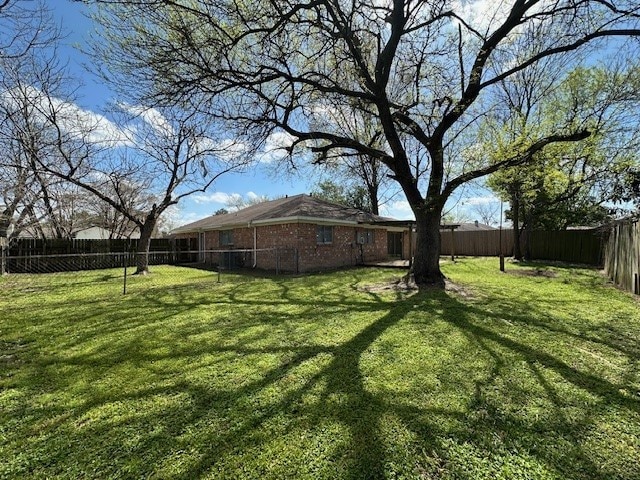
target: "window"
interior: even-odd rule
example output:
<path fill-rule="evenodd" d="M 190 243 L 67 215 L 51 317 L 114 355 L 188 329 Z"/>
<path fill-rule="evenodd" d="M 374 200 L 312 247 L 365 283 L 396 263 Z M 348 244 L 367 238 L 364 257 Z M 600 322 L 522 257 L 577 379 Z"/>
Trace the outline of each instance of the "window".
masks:
<path fill-rule="evenodd" d="M 375 231 L 372 229 L 367 229 L 357 233 L 357 243 L 362 244 L 372 244 L 374 243 L 375 235 Z"/>
<path fill-rule="evenodd" d="M 220 245 L 222 246 L 233 245 L 233 230 L 222 230 L 224 231 L 220 231 Z"/>
<path fill-rule="evenodd" d="M 317 225 L 317 233 L 316 235 L 318 244 L 331 244 L 333 239 L 333 227 L 329 226 Z"/>

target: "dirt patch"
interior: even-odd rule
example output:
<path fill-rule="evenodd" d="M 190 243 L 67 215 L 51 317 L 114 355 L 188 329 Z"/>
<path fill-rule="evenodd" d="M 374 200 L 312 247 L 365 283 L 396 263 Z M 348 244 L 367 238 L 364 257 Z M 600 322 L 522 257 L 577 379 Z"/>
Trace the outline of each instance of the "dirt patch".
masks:
<path fill-rule="evenodd" d="M 520 276 L 539 277 L 553 278 L 557 277 L 557 272 L 548 269 L 536 268 L 538 269 L 514 270 L 507 270 L 505 273 L 512 275 Z"/>
<path fill-rule="evenodd" d="M 398 280 L 393 280 L 388 282 L 358 287 L 359 292 L 360 291 L 372 293 L 393 292 L 398 292 L 406 294 L 411 294 L 416 293 L 421 290 L 413 280 L 408 280 L 405 278 Z M 445 286 L 444 290 L 457 296 L 468 299 L 473 299 L 477 297 L 473 291 L 464 286 L 456 284 L 448 280 L 445 280 Z M 422 291 L 437 290 L 441 290 L 441 288 L 436 286 L 423 288 Z"/>
<path fill-rule="evenodd" d="M 395 280 L 383 283 L 361 286 L 358 287 L 357 290 L 370 293 L 377 293 L 393 291 L 394 292 L 398 292 L 409 293 L 418 291 L 418 287 L 413 283 L 407 282 L 402 279 L 400 280 Z"/>
<path fill-rule="evenodd" d="M 478 298 L 477 294 L 471 289 L 465 286 L 456 284 L 446 279 L 445 286 L 445 291 L 452 293 L 457 296 L 466 299 L 473 300 Z"/>

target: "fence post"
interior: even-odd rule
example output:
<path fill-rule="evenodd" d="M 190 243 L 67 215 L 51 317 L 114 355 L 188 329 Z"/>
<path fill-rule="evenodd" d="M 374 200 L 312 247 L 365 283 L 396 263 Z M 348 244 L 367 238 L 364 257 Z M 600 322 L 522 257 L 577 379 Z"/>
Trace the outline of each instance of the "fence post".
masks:
<path fill-rule="evenodd" d="M 123 295 L 126 295 L 127 291 L 127 268 L 129 261 L 130 253 L 129 248 L 130 250 L 130 240 L 129 242 L 129 247 L 128 249 L 125 245 L 125 250 L 123 256 L 124 269 L 123 290 Z"/>

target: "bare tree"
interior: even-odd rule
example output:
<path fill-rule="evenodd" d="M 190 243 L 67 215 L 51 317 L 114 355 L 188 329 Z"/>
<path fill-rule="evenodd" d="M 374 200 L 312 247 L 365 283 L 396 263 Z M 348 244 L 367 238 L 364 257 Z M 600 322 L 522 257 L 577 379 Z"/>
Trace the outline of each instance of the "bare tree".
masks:
<path fill-rule="evenodd" d="M 495 225 L 500 217 L 500 202 L 481 202 L 483 203 L 478 203 L 473 206 L 473 210 L 478 216 L 481 222 L 487 225 Z"/>
<path fill-rule="evenodd" d="M 9 154 L 0 160 L 0 166 L 9 179 L 4 184 L 0 229 L 6 234 L 11 223 L 21 226 L 27 218 L 38 235 L 60 237 L 71 237 L 88 210 L 87 193 L 107 206 L 106 213 L 115 224 L 112 228 L 129 229 L 131 224 L 141 231 L 137 259 L 137 273 L 147 273 L 150 239 L 163 213 L 191 193 L 204 191 L 222 174 L 239 166 L 244 153 L 243 147 L 211 127 L 211 121 L 194 112 L 184 113 L 179 107 L 156 109 L 120 104 L 116 110 L 120 125 L 78 107 L 73 94 L 73 82 L 57 60 L 55 29 L 47 29 L 50 25 L 44 4 L 37 2 L 39 16 L 28 17 L 29 9 L 21 9 L 23 2 L 1 3 L 0 22 L 12 23 L 13 29 L 6 46 L 9 53 L 0 55 L 2 74 L 0 93 L 0 139 Z M 41 31 L 37 36 L 24 26 L 39 26 L 42 21 Z"/>
<path fill-rule="evenodd" d="M 137 254 L 137 274 L 148 274 L 148 252 L 151 238 L 163 213 L 182 199 L 197 192 L 204 192 L 223 174 L 242 166 L 242 158 L 235 145 L 220 141 L 212 134 L 207 121 L 193 114 L 182 114 L 176 109 L 161 110 L 122 105 L 118 106 L 124 123 L 119 131 L 126 137 L 117 139 L 120 147 L 96 149 L 90 139 L 91 127 L 81 123 L 76 131 L 67 129 L 55 103 L 49 98 L 48 111 L 42 111 L 57 135 L 57 157 L 52 161 L 40 161 L 38 166 L 46 172 L 82 188 L 96 196 L 136 226 L 140 232 Z"/>
<path fill-rule="evenodd" d="M 607 48 L 607 40 L 637 36 L 640 6 L 634 1 L 603 2 L 596 0 L 481 2 L 489 10 L 480 16 L 469 10 L 470 2 L 395 0 L 387 2 L 320 0 L 303 4 L 292 0 L 247 2 L 235 0 L 188 2 L 149 0 L 140 2 L 108 1 L 99 18 L 104 27 L 102 56 L 112 72 L 127 72 L 130 82 L 144 86 L 144 96 L 157 102 L 189 104 L 215 118 L 227 120 L 237 136 L 260 145 L 271 135 L 285 133 L 291 137 L 290 153 L 308 148 L 322 161 L 343 150 L 377 159 L 387 167 L 403 191 L 416 217 L 417 240 L 413 274 L 418 284 L 444 284 L 439 265 L 439 224 L 447 200 L 459 186 L 504 168 L 526 164 L 540 151 L 552 143 L 581 141 L 591 135 L 588 123 L 557 121 L 546 125 L 506 156 L 491 163 L 460 155 L 462 143 L 492 110 L 498 85 L 548 59 L 588 48 Z M 370 136 L 361 130 L 355 136 L 325 113 L 337 109 L 364 117 L 372 127 Z M 615 46 L 621 51 L 634 46 L 621 40 Z M 376 144 L 372 135 L 381 132 L 382 142 Z M 108 55 L 116 48 L 122 55 Z"/>
<path fill-rule="evenodd" d="M 93 201 L 87 205 L 88 222 L 92 225 L 98 226 L 108 231 L 109 239 L 116 239 L 129 238 L 138 230 L 138 226 L 117 209 L 92 195 Z M 121 186 L 119 194 L 123 199 L 123 204 L 130 205 L 146 205 L 150 203 L 151 198 L 135 199 L 139 195 L 151 197 L 151 195 L 140 192 L 135 188 L 129 188 L 126 184 Z M 110 197 L 117 198 L 118 194 L 117 192 L 106 189 L 104 193 Z"/>
<path fill-rule="evenodd" d="M 61 36 L 60 28 L 53 22 L 49 8 L 44 0 L 0 0 L 0 61 L 5 61 L 11 59 L 17 59 L 30 55 L 35 51 L 49 48 L 57 42 Z"/>
<path fill-rule="evenodd" d="M 225 203 L 225 206 L 232 211 L 237 211 L 250 206 L 259 204 L 271 200 L 270 196 L 264 195 L 249 195 L 245 197 L 239 194 L 231 194 Z M 214 214 L 218 214 L 217 212 Z"/>
<path fill-rule="evenodd" d="M 41 120 L 33 104 L 43 83 L 49 88 L 57 88 L 63 76 L 63 70 L 55 60 L 57 43 L 60 39 L 60 32 L 44 2 L 4 1 L 0 6 L 0 148 L 3 152 L 0 163 L 0 237 L 17 237 L 24 229 L 36 228 L 46 215 L 52 216 L 56 208 L 53 196 L 53 186 L 61 182 L 35 169 L 36 157 L 47 154 L 51 142 L 43 132 Z M 60 229 L 53 228 L 59 237 L 64 236 Z M 54 217 L 52 223 L 56 226 Z"/>

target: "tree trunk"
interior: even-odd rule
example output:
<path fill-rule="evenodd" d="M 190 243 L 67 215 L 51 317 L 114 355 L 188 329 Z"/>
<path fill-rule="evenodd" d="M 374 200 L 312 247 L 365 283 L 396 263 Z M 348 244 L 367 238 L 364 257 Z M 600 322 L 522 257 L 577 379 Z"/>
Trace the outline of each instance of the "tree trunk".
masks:
<path fill-rule="evenodd" d="M 378 189 L 378 185 L 367 185 L 368 196 L 372 214 L 379 215 L 379 210 Z"/>
<path fill-rule="evenodd" d="M 140 228 L 140 237 L 137 248 L 136 255 L 136 270 L 135 275 L 145 275 L 149 273 L 149 253 L 151 238 L 153 232 L 156 224 L 156 218 L 147 218 L 144 224 Z"/>
<path fill-rule="evenodd" d="M 12 219 L 14 211 L 7 209 L 3 210 L 5 211 L 0 212 L 0 238 L 8 238 L 8 230 L 11 224 Z"/>
<path fill-rule="evenodd" d="M 523 257 L 525 261 L 529 261 L 532 259 L 531 250 L 531 239 L 533 226 L 532 218 L 531 214 L 527 212 L 525 216 L 524 235 L 524 255 Z"/>
<path fill-rule="evenodd" d="M 517 194 L 512 194 L 510 204 L 511 202 L 511 215 L 513 226 L 513 237 L 514 241 L 513 248 L 513 255 L 514 259 L 518 260 L 522 260 L 522 253 L 520 244 L 521 240 L 520 235 L 521 231 L 520 230 L 519 218 L 520 212 L 520 206 L 519 199 Z"/>
<path fill-rule="evenodd" d="M 419 287 L 427 287 L 432 286 L 444 288 L 445 284 L 445 278 L 440 269 L 439 261 L 440 259 L 440 228 L 441 212 L 437 209 L 432 209 L 426 212 L 415 212 L 417 240 L 412 274 L 414 280 Z"/>

